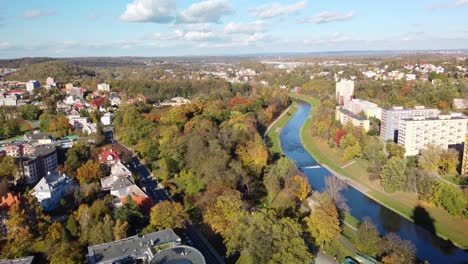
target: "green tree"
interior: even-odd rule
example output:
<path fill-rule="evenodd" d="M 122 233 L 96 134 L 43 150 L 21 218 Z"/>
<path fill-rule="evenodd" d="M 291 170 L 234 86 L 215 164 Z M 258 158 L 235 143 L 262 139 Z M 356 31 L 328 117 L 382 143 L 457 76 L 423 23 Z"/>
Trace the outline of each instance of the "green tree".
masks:
<path fill-rule="evenodd" d="M 84 164 L 82 165 L 78 168 L 76 173 L 76 177 L 79 181 L 81 185 L 88 183 L 99 181 L 99 180 L 102 176 L 101 166 L 100 166 L 99 162 L 91 160 L 89 160 Z"/>
<path fill-rule="evenodd" d="M 456 186 L 441 181 L 437 181 L 433 186 L 432 191 L 431 203 L 432 201 L 436 206 L 441 207 L 447 210 L 450 214 L 455 215 L 460 215 L 466 207 L 466 200 L 462 191 Z"/>
<path fill-rule="evenodd" d="M 401 190 L 405 181 L 406 177 L 405 173 L 406 167 L 406 163 L 403 159 L 396 156 L 392 157 L 382 169 L 380 176 L 383 187 L 386 192 L 393 192 Z"/>
<path fill-rule="evenodd" d="M 205 185 L 203 181 L 201 181 L 200 177 L 197 177 L 192 171 L 184 169 L 177 175 L 176 176 L 174 180 L 181 189 L 183 189 L 186 194 L 194 196 L 204 189 Z"/>
<path fill-rule="evenodd" d="M 184 228 L 185 221 L 189 218 L 183 207 L 180 203 L 176 202 L 163 201 L 157 204 L 151 209 L 150 218 L 150 227 L 154 230 L 163 230 L 169 228 L 177 229 L 178 228 Z"/>
<path fill-rule="evenodd" d="M 235 191 L 236 192 L 226 192 L 222 195 L 218 196 L 215 203 L 208 205 L 203 216 L 204 222 L 208 224 L 216 233 L 223 235 L 225 231 L 235 220 L 243 215 L 242 207 L 244 205 L 239 192 Z"/>
<path fill-rule="evenodd" d="M 131 236 L 137 234 L 143 227 L 145 223 L 145 219 L 138 206 L 133 200 L 130 196 L 126 198 L 126 203 L 120 207 L 115 209 L 114 213 L 114 217 L 117 221 L 126 222 L 128 225 L 128 229 L 127 233 Z"/>
<path fill-rule="evenodd" d="M 364 218 L 364 220 L 358 225 L 357 230 L 357 234 L 355 243 L 356 247 L 359 251 L 359 252 L 370 256 L 375 257 L 379 255 L 381 251 L 381 239 L 377 230 L 375 226 L 369 218 Z"/>
<path fill-rule="evenodd" d="M 123 239 L 127 237 L 128 223 L 119 219 L 118 219 L 115 224 L 113 232 L 114 232 L 114 236 L 115 240 L 119 240 Z"/>
<path fill-rule="evenodd" d="M 81 252 L 80 247 L 77 243 L 73 242 L 62 242 L 53 246 L 47 257 L 51 264 L 74 264 L 83 263 L 83 256 Z"/>
<path fill-rule="evenodd" d="M 320 198 L 317 204 L 313 206 L 311 215 L 305 218 L 305 223 L 307 227 L 307 231 L 311 234 L 317 246 L 323 247 L 325 243 L 329 243 L 338 237 L 341 232 L 338 210 L 332 200 L 328 196 L 324 195 Z"/>
<path fill-rule="evenodd" d="M 26 104 L 20 107 L 21 117 L 26 120 L 37 120 L 41 113 L 41 111 L 38 106 L 30 104 Z"/>
<path fill-rule="evenodd" d="M 69 216 L 66 223 L 65 227 L 67 231 L 68 231 L 71 236 L 76 237 L 78 236 L 79 229 L 78 224 L 73 216 Z"/>
<path fill-rule="evenodd" d="M 14 158 L 10 156 L 0 156 L 0 181 L 4 179 L 9 181 L 14 180 L 15 177 L 18 171 L 17 165 L 15 162 Z"/>
<path fill-rule="evenodd" d="M 389 158 L 394 157 L 404 158 L 405 150 L 406 149 L 402 146 L 397 144 L 390 141 L 387 141 L 386 146 L 386 150 L 389 155 Z"/>

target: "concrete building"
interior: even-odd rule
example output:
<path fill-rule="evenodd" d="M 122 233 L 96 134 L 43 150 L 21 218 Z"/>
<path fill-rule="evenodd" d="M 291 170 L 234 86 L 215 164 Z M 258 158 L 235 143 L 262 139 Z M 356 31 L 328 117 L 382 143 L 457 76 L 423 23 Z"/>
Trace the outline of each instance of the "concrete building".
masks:
<path fill-rule="evenodd" d="M 54 78 L 50 77 L 49 76 L 46 80 L 46 85 L 50 85 L 55 86 L 56 83 L 55 82 Z"/>
<path fill-rule="evenodd" d="M 39 88 L 40 87 L 40 83 L 38 81 L 34 80 L 31 80 L 26 83 L 26 90 L 31 94 L 33 94 L 35 89 Z"/>
<path fill-rule="evenodd" d="M 79 115 L 67 115 L 66 118 L 68 119 L 69 123 L 72 128 L 82 128 L 89 124 L 90 123 L 90 119 L 87 117 L 82 117 L 78 114 Z"/>
<path fill-rule="evenodd" d="M 46 211 L 51 211 L 58 207 L 61 199 L 67 195 L 73 192 L 77 185 L 73 180 L 64 174 L 53 171 L 54 172 L 48 172 L 37 184 L 31 191 L 31 194 L 36 197 L 40 204 L 42 208 Z"/>
<path fill-rule="evenodd" d="M 110 85 L 105 83 L 102 83 L 97 85 L 97 90 L 99 91 L 110 92 Z"/>
<path fill-rule="evenodd" d="M 35 263 L 34 260 L 34 256 L 26 256 L 28 257 L 23 257 L 15 259 L 0 259 L 0 264 L 31 264 Z"/>
<path fill-rule="evenodd" d="M 369 120 L 363 117 L 353 113 L 348 110 L 344 109 L 343 108 L 338 106 L 336 109 L 335 114 L 335 119 L 340 121 L 341 125 L 345 125 L 348 123 L 352 123 L 354 126 L 363 128 L 366 132 L 369 131 L 370 125 L 370 124 Z"/>
<path fill-rule="evenodd" d="M 458 110 L 462 110 L 468 108 L 468 98 L 454 98 L 453 100 L 453 104 L 454 108 Z"/>
<path fill-rule="evenodd" d="M 440 115 L 435 118 L 427 118 L 423 116 L 414 116 L 410 118 L 401 119 L 399 123 L 398 134 L 398 144 L 405 147 L 405 156 L 414 156 L 420 154 L 420 151 L 430 144 L 440 146 L 444 148 L 453 147 L 461 148 L 465 141 L 467 125 L 468 119 L 459 115 Z"/>
<path fill-rule="evenodd" d="M 461 171 L 461 175 L 466 176 L 468 176 L 468 133 L 465 137 L 464 147 L 463 154 L 462 166 Z"/>
<path fill-rule="evenodd" d="M 181 245 L 181 238 L 176 235 L 172 229 L 164 230 L 143 235 L 138 235 L 107 243 L 88 247 L 87 262 L 91 264 L 138 263 L 158 263 L 162 264 L 177 263 L 200 264 L 206 264 L 205 260 L 202 254 L 196 249 L 192 247 Z"/>
<path fill-rule="evenodd" d="M 354 81 L 350 80 L 340 80 L 340 81 L 336 83 L 336 100 L 338 104 L 343 105 L 345 101 L 351 100 L 354 94 Z"/>
<path fill-rule="evenodd" d="M 350 99 L 352 100 L 345 101 L 344 104 L 344 109 L 345 109 L 355 114 L 360 114 L 362 111 L 369 119 L 369 117 L 373 117 L 379 119 L 381 119 L 382 109 L 376 104 L 365 100 L 355 99 Z"/>
<path fill-rule="evenodd" d="M 18 99 L 16 95 L 11 95 L 5 94 L 7 95 L 1 94 L 0 95 L 0 106 L 17 106 L 18 103 Z"/>
<path fill-rule="evenodd" d="M 417 106 L 413 109 L 406 109 L 399 106 L 395 106 L 390 109 L 382 109 L 381 121 L 380 134 L 380 138 L 385 141 L 388 140 L 392 140 L 397 143 L 398 138 L 398 134 L 399 120 L 407 118 L 411 118 L 415 116 L 422 116 L 428 118 L 436 118 L 439 113 L 439 109 L 430 109 L 423 106 Z"/>

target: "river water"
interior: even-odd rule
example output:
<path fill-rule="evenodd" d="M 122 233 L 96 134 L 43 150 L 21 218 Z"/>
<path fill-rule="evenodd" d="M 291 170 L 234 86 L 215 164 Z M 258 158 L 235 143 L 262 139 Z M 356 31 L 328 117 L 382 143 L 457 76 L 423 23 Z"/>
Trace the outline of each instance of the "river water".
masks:
<path fill-rule="evenodd" d="M 370 217 L 382 235 L 392 232 L 398 234 L 402 239 L 409 240 L 416 246 L 416 254 L 419 259 L 426 260 L 433 264 L 438 263 L 450 264 L 453 263 L 468 263 L 468 252 L 460 249 L 456 247 L 451 243 L 440 238 L 430 232 L 372 200 L 354 188 L 350 186 L 341 192 L 350 208 L 350 214 L 361 221 L 365 217 Z M 286 156 L 295 161 L 297 166 L 302 169 L 307 176 L 310 184 L 314 190 L 322 191 L 325 185 L 324 179 L 331 176 L 331 172 L 322 167 L 314 168 L 303 168 L 319 165 L 309 154 L 302 145 L 300 139 L 300 129 L 309 115 L 311 107 L 308 103 L 299 102 L 297 112 L 283 129 L 280 136 L 281 146 Z"/>

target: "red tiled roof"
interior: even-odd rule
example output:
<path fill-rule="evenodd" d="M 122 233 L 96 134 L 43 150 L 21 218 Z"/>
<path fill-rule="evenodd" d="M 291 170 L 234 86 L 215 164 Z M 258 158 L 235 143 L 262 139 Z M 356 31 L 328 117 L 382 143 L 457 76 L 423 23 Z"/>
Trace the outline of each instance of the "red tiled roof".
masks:
<path fill-rule="evenodd" d="M 109 161 L 106 159 L 110 156 L 112 156 L 114 162 L 119 160 L 119 153 L 115 151 L 109 150 L 105 150 L 99 154 L 99 161 L 101 162 L 105 162 Z"/>
<path fill-rule="evenodd" d="M 104 97 L 96 97 L 98 98 L 94 98 L 91 102 L 90 104 L 93 108 L 94 107 L 98 108 L 104 103 L 105 99 Z"/>

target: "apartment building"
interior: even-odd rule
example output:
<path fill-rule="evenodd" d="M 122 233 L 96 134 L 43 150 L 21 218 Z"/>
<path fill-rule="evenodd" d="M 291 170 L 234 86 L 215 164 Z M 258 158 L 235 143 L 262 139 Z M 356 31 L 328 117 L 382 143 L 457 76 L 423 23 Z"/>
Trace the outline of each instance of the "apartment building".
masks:
<path fill-rule="evenodd" d="M 463 154 L 462 166 L 461 171 L 461 175 L 466 176 L 468 176 L 468 133 L 465 137 L 464 149 Z"/>
<path fill-rule="evenodd" d="M 406 119 L 411 118 L 417 116 L 422 116 L 426 118 L 436 118 L 439 113 L 439 109 L 430 109 L 423 106 L 416 106 L 412 109 L 407 109 L 400 106 L 395 106 L 390 109 L 382 109 L 381 120 L 380 134 L 380 138 L 385 141 L 388 140 L 392 140 L 397 143 L 398 137 L 398 133 L 399 123 L 401 119 Z"/>
<path fill-rule="evenodd" d="M 382 108 L 378 107 L 378 105 L 369 101 L 357 99 L 350 99 L 352 100 L 345 101 L 344 104 L 344 109 L 345 109 L 355 114 L 360 114 L 362 111 L 369 119 L 369 117 L 373 117 L 381 120 Z"/>
<path fill-rule="evenodd" d="M 353 113 L 348 110 L 344 109 L 343 108 L 338 106 L 336 109 L 335 114 L 335 119 L 339 121 L 340 121 L 340 123 L 344 125 L 348 123 L 352 123 L 353 125 L 354 126 L 363 128 L 366 132 L 369 131 L 370 124 L 369 120 L 363 117 Z"/>
<path fill-rule="evenodd" d="M 405 156 L 412 156 L 420 154 L 420 151 L 426 147 L 429 144 L 437 145 L 445 148 L 454 147 L 461 149 L 465 141 L 468 119 L 460 115 L 440 115 L 435 118 L 427 118 L 423 116 L 414 116 L 410 118 L 401 119 L 399 123 L 398 131 L 398 144 L 405 147 Z"/>
<path fill-rule="evenodd" d="M 110 85 L 105 83 L 102 83 L 97 85 L 97 90 L 100 91 L 110 92 Z"/>
<path fill-rule="evenodd" d="M 336 83 L 336 100 L 338 104 L 343 105 L 345 101 L 351 100 L 354 94 L 354 81 L 350 80 L 340 80 L 340 81 Z"/>

